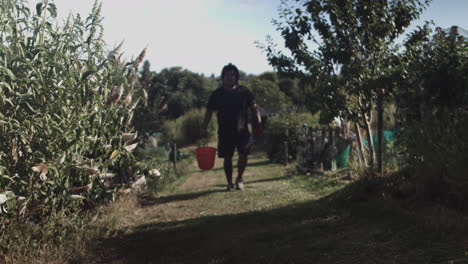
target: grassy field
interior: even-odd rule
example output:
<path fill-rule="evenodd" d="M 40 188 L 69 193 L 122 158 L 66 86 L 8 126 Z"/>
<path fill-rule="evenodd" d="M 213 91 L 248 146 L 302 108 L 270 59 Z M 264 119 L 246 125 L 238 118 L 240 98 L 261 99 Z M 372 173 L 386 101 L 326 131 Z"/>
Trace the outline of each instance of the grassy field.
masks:
<path fill-rule="evenodd" d="M 369 181 L 352 179 L 344 171 L 323 176 L 296 175 L 292 166 L 288 168 L 278 164 L 270 164 L 263 154 L 254 154 L 250 158 L 245 175 L 246 191 L 225 192 L 225 180 L 222 168 L 222 160 L 218 159 L 214 169 L 200 172 L 195 161 L 191 162 L 186 175 L 165 191 L 146 195 L 140 198 L 130 197 L 122 199 L 105 210 L 97 223 L 104 225 L 112 223 L 114 228 L 92 245 L 92 252 L 78 258 L 75 262 L 121 263 L 367 263 L 468 263 L 466 255 L 465 223 L 467 218 L 460 214 L 438 206 L 420 206 L 416 208 L 406 201 L 389 198 Z"/>

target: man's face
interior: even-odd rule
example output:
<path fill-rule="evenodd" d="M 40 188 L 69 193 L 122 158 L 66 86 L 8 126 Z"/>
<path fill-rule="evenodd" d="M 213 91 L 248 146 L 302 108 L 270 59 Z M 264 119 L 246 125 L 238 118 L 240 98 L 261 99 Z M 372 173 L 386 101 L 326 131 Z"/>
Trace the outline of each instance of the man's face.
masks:
<path fill-rule="evenodd" d="M 237 81 L 235 71 L 233 70 L 229 70 L 228 72 L 227 70 L 223 76 L 223 82 L 224 86 L 232 87 L 232 86 L 236 85 Z"/>

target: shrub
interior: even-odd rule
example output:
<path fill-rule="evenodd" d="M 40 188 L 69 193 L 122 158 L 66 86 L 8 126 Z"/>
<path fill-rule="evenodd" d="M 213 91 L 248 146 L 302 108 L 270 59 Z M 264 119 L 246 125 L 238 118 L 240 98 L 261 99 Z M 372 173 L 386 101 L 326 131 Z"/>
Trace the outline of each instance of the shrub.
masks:
<path fill-rule="evenodd" d="M 200 133 L 203 120 L 204 119 L 205 109 L 193 109 L 188 112 L 182 116 L 174 120 L 166 121 L 162 128 L 162 135 L 163 133 L 162 142 L 165 143 L 175 143 L 179 146 L 186 146 L 192 144 L 205 144 L 211 141 L 216 137 L 217 125 L 215 114 L 213 117 L 209 125 L 208 130 L 208 136 L 206 139 L 202 138 Z"/>
<path fill-rule="evenodd" d="M 288 157 L 295 160 L 297 151 L 297 138 L 302 132 L 303 123 L 305 123 L 310 127 L 318 125 L 319 115 L 318 113 L 314 115 L 308 113 L 284 112 L 279 115 L 268 118 L 268 126 L 265 131 L 266 141 L 266 151 L 268 156 L 271 161 L 276 162 L 284 161 L 284 141 L 288 141 Z"/>
<path fill-rule="evenodd" d="M 446 35 L 441 29 L 429 40 L 430 30 L 427 26 L 411 35 L 406 44 L 406 49 L 399 88 L 396 95 L 398 106 L 399 121 L 402 126 L 400 141 L 405 153 L 407 164 L 418 169 L 431 169 L 438 172 L 438 175 L 442 181 L 463 192 L 467 195 L 468 179 L 465 169 L 468 152 L 467 142 L 468 138 L 467 128 L 468 124 L 468 75 L 468 43 L 454 32 Z"/>

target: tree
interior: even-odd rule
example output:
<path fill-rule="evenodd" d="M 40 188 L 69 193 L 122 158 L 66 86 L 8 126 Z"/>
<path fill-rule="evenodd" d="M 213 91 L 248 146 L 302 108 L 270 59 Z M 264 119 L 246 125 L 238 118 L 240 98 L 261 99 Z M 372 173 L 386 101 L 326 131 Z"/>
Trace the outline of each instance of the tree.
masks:
<path fill-rule="evenodd" d="M 279 13 L 280 20 L 274 21 L 284 40 L 285 46 L 291 55 L 286 55 L 275 47 L 271 38 L 267 37 L 267 45 L 258 45 L 267 53 L 267 57 L 271 65 L 281 73 L 296 76 L 309 83 L 315 88 L 314 95 L 320 105 L 329 122 L 334 116 L 340 116 L 360 123 L 366 130 L 371 152 L 371 166 L 374 161 L 373 145 L 370 124 L 372 111 L 378 90 L 392 87 L 395 83 L 389 78 L 391 74 L 390 55 L 394 53 L 393 44 L 395 40 L 414 19 L 418 18 L 424 8 L 429 4 L 430 0 L 414 0 L 410 1 L 392 0 L 295 0 L 295 4 L 288 6 L 287 1 L 283 1 Z"/>
<path fill-rule="evenodd" d="M 405 51 L 401 57 L 399 71 L 395 74 L 399 77 L 398 90 L 393 94 L 398 107 L 399 121 L 403 129 L 402 144 L 405 148 L 403 153 L 407 155 L 408 163 L 415 167 L 428 169 L 445 184 L 451 184 L 452 193 L 463 192 L 466 198 L 467 192 L 468 180 L 466 172 L 466 161 L 468 157 L 468 130 L 468 78 L 468 42 L 458 35 L 455 30 L 446 35 L 439 27 L 436 34 L 431 37 L 432 30 L 426 25 L 410 35 L 405 44 Z M 427 179 L 432 175 L 421 175 Z M 442 185 L 438 184 L 437 189 Z"/>
<path fill-rule="evenodd" d="M 204 76 L 185 70 L 180 67 L 165 68 L 159 73 L 152 73 L 148 85 L 148 94 L 149 108 L 155 107 L 167 103 L 167 109 L 163 114 L 169 118 L 174 119 L 182 115 L 192 108 L 199 108 L 203 107 L 208 99 L 208 94 L 216 88 L 216 81 L 211 78 L 205 78 Z M 149 75 L 143 71 L 141 79 L 143 82 L 145 76 Z"/>
<path fill-rule="evenodd" d="M 268 79 L 255 78 L 251 78 L 246 86 L 251 90 L 254 95 L 259 106 L 267 108 L 279 108 L 286 107 L 291 105 L 291 99 L 286 96 L 280 89 L 277 82 L 272 81 Z"/>

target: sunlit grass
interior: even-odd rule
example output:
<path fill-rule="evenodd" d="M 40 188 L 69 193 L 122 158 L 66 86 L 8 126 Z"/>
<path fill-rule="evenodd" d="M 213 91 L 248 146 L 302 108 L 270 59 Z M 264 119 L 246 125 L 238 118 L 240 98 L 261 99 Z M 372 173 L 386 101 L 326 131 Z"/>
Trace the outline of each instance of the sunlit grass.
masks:
<path fill-rule="evenodd" d="M 404 208 L 397 201 L 377 199 L 355 195 L 367 182 L 352 181 L 343 170 L 322 176 L 312 175 L 294 175 L 294 165 L 286 167 L 280 164 L 270 164 L 262 153 L 250 156 L 245 176 L 246 191 L 225 192 L 225 178 L 219 162 L 213 170 L 201 172 L 194 167 L 193 172 L 180 182 L 170 191 L 147 197 L 142 208 L 137 210 L 141 218 L 137 221 L 129 221 L 129 230 L 123 236 L 104 238 L 101 247 L 112 253 L 99 255 L 105 261 L 126 260 L 145 261 L 140 255 L 145 254 L 146 259 L 168 263 L 447 263 L 450 259 L 462 264 L 465 259 L 463 246 L 453 241 L 453 235 L 443 234 L 445 229 L 433 230 L 434 225 L 425 223 L 424 218 Z M 203 189 L 191 189 L 184 184 L 194 177 L 204 180 L 213 177 L 214 181 Z"/>

